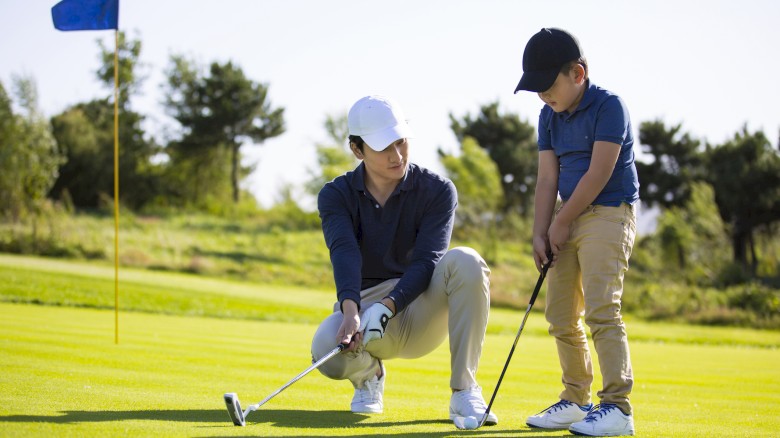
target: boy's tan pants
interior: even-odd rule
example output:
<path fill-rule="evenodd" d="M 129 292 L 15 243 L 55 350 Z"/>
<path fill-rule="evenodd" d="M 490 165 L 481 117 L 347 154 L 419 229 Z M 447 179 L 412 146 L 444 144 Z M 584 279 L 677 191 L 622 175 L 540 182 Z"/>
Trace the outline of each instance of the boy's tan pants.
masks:
<path fill-rule="evenodd" d="M 388 322 L 383 339 L 372 341 L 359 351 L 341 354 L 328 361 L 319 368 L 324 375 L 333 379 L 349 379 L 356 388 L 362 388 L 363 384 L 377 373 L 379 361 L 394 358 L 416 358 L 428 354 L 440 345 L 449 333 L 451 360 L 451 387 L 457 389 L 467 389 L 477 386 L 476 375 L 482 348 L 489 311 L 489 268 L 481 256 L 471 248 L 461 247 L 449 250 L 436 266 L 428 289 Z M 333 314 L 326 318 L 315 333 L 312 343 L 312 356 L 315 361 L 332 350 L 338 343 L 337 335 L 343 316 L 336 302 Z M 372 304 L 387 296 L 399 280 L 391 279 L 371 288 L 361 291 L 361 313 Z"/>
<path fill-rule="evenodd" d="M 583 405 L 590 403 L 593 368 L 585 331 L 581 321 L 582 315 L 590 329 L 602 374 L 603 387 L 597 394 L 602 403 L 614 403 L 627 414 L 633 413 L 628 397 L 634 382 L 626 330 L 620 313 L 624 278 L 636 233 L 636 207 L 625 203 L 617 207 L 590 206 L 572 224 L 570 239 L 559 254 L 555 267 L 549 270 L 545 317 L 550 324 L 549 331 L 556 339 L 564 389 L 559 398 Z"/>

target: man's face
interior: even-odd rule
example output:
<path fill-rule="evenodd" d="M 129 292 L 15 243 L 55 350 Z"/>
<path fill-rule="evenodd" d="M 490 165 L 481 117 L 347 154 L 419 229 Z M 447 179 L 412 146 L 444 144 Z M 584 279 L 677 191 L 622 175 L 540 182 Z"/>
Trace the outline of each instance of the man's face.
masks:
<path fill-rule="evenodd" d="M 367 169 L 373 176 L 386 180 L 399 180 L 404 177 L 408 164 L 408 152 L 409 144 L 406 138 L 396 140 L 381 151 L 374 151 L 370 146 L 365 145 L 363 149 L 363 160 Z"/>

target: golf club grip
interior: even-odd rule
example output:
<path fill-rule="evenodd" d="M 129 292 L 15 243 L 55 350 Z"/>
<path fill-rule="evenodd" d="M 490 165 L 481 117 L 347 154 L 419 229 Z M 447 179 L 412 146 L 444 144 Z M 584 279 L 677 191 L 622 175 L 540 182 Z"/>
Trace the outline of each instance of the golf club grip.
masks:
<path fill-rule="evenodd" d="M 255 410 L 264 404 L 287 388 L 305 376 L 312 371 L 317 368 L 349 346 L 346 344 L 339 344 L 332 350 L 284 385 L 258 403 L 247 409 L 250 410 Z"/>

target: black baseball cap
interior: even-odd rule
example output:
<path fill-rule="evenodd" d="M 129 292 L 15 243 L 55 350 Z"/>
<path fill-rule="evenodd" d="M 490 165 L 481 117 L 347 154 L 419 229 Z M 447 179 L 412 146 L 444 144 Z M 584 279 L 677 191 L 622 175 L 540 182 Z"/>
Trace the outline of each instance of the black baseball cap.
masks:
<path fill-rule="evenodd" d="M 562 67 L 567 63 L 580 58 L 582 53 L 578 40 L 571 34 L 561 29 L 553 28 L 543 28 L 528 41 L 523 56 L 523 74 L 516 88 L 515 93 L 521 90 L 536 92 L 542 92 L 548 90 L 554 83 Z"/>

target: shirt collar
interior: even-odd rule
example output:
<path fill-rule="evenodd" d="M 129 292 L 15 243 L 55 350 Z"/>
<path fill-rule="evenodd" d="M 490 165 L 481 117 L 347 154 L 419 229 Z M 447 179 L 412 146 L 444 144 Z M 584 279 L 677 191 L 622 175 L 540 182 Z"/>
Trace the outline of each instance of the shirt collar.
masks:
<path fill-rule="evenodd" d="M 396 188 L 393 193 L 394 194 L 402 190 L 407 191 L 411 190 L 414 186 L 414 180 L 415 182 L 414 173 L 416 172 L 417 166 L 412 163 L 409 163 L 407 170 L 403 178 Z M 354 189 L 361 192 L 366 192 L 365 181 L 365 163 L 361 162 L 353 173 L 351 180 L 351 184 Z"/>
<path fill-rule="evenodd" d="M 593 82 L 588 79 L 586 88 L 583 96 L 575 111 L 575 112 L 586 109 L 590 105 L 594 102 L 596 95 L 596 90 L 597 86 Z"/>
<path fill-rule="evenodd" d="M 594 101 L 596 97 L 596 90 L 597 86 L 588 79 L 587 81 L 585 90 L 582 98 L 579 103 L 577 107 L 573 112 L 569 113 L 565 111 L 558 113 L 556 113 L 559 118 L 564 119 L 569 119 L 579 112 L 584 110 L 588 108 Z"/>
<path fill-rule="evenodd" d="M 354 189 L 361 192 L 366 192 L 364 179 L 365 177 L 365 165 L 362 161 L 355 170 L 352 175 L 351 180 L 351 184 Z"/>

